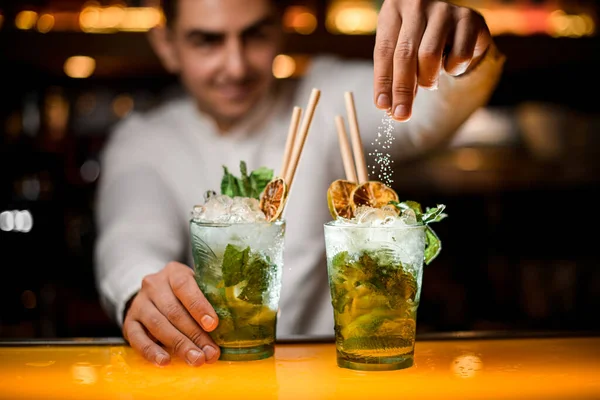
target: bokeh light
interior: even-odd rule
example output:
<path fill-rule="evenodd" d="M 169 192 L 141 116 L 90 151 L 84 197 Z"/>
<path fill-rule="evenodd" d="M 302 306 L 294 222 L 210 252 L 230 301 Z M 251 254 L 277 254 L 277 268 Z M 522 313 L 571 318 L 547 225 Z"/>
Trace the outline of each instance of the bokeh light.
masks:
<path fill-rule="evenodd" d="M 37 30 L 41 33 L 46 33 L 50 31 L 51 31 L 54 26 L 55 22 L 55 17 L 51 14 L 42 14 L 44 15 L 40 16 L 37 22 Z"/>
<path fill-rule="evenodd" d="M 114 99 L 112 103 L 112 108 L 115 115 L 120 118 L 123 118 L 129 114 L 133 110 L 134 106 L 134 101 L 130 94 L 121 94 Z"/>
<path fill-rule="evenodd" d="M 355 35 L 360 35 L 373 34 L 377 28 L 378 13 L 371 1 L 340 1 L 334 3 L 328 11 L 326 22 L 326 26 L 329 32 L 340 34 Z"/>
<path fill-rule="evenodd" d="M 294 32 L 305 35 L 313 33 L 317 27 L 317 19 L 315 15 L 308 7 L 302 6 L 292 6 L 287 8 L 283 18 L 283 25 L 287 31 Z"/>
<path fill-rule="evenodd" d="M 96 62 L 94 58 L 86 56 L 72 56 L 66 60 L 64 66 L 64 70 L 67 75 L 72 78 L 87 78 L 91 76 L 95 70 L 96 66 Z"/>
<path fill-rule="evenodd" d="M 18 13 L 15 19 L 15 26 L 19 29 L 24 30 L 28 30 L 33 28 L 37 22 L 38 16 L 37 12 L 29 10 L 25 10 Z"/>
<path fill-rule="evenodd" d="M 296 62 L 291 56 L 283 54 L 279 54 L 281 55 L 276 56 L 273 62 L 273 74 L 276 78 L 281 79 L 289 78 L 293 75 L 296 70 Z"/>

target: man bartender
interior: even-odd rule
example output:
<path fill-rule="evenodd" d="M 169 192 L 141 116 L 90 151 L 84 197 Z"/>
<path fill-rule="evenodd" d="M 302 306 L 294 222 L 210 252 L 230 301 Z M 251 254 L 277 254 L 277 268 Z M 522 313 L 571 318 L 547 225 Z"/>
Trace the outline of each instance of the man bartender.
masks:
<path fill-rule="evenodd" d="M 156 365 L 167 365 L 173 355 L 193 366 L 216 362 L 220 352 L 207 333 L 217 327 L 219 319 L 194 280 L 189 235 L 189 212 L 207 190 L 219 187 L 223 164 L 234 170 L 242 159 L 252 168 L 262 166 L 277 169 L 283 152 L 293 106 L 303 106 L 314 87 L 322 91 L 296 175 L 294 193 L 287 206 L 285 265 L 276 337 L 299 335 L 330 335 L 333 331 L 333 314 L 329 296 L 322 225 L 331 218 L 323 197 L 330 183 L 344 175 L 335 131 L 334 116 L 345 113 L 343 93 L 353 91 L 361 132 L 366 136 L 375 133 L 386 110 L 396 119 L 393 155 L 397 161 L 421 155 L 446 144 L 472 113 L 488 101 L 501 75 L 504 57 L 496 48 L 483 17 L 471 9 L 436 0 L 385 0 L 379 13 L 373 61 L 351 61 L 328 55 L 315 56 L 305 75 L 299 81 L 277 81 L 272 74 L 272 61 L 282 48 L 281 14 L 286 1 L 274 0 L 166 0 L 163 6 L 167 23 L 149 32 L 149 41 L 167 71 L 178 76 L 186 94 L 144 114 L 133 114 L 115 128 L 101 156 L 103 171 L 98 189 L 96 215 L 98 234 L 95 258 L 96 280 L 104 307 L 122 329 L 124 337 L 134 349 Z"/>

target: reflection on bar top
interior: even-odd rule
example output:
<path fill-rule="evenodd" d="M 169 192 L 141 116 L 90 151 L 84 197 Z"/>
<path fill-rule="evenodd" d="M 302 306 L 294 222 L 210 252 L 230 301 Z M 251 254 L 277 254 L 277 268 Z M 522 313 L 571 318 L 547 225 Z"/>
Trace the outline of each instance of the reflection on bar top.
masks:
<path fill-rule="evenodd" d="M 120 338 L 112 345 L 97 345 L 88 339 L 72 341 L 85 346 L 58 346 L 0 347 L 0 399 L 17 399 L 154 400 L 158 399 L 195 400 L 207 398 L 244 400 L 251 399 L 272 400 L 391 399 L 454 399 L 469 400 L 490 399 L 577 400 L 600 399 L 600 337 L 520 338 L 493 339 L 489 337 L 481 339 L 468 338 L 462 333 L 458 339 L 440 340 L 417 340 L 415 347 L 415 365 L 407 369 L 395 371 L 353 371 L 337 367 L 335 345 L 331 343 L 282 343 L 276 348 L 274 357 L 264 360 L 241 362 L 220 361 L 214 364 L 195 368 L 174 357 L 168 366 L 158 367 L 147 361 L 131 347 L 119 344 Z M 106 338 L 103 343 L 109 344 L 113 339 Z"/>
<path fill-rule="evenodd" d="M 543 338 L 597 337 L 600 337 L 600 331 L 551 331 L 547 330 L 533 331 L 508 330 L 504 331 L 465 331 L 416 333 L 416 341 L 461 340 L 506 339 Z M 84 346 L 88 345 L 99 346 L 105 345 L 110 346 L 115 346 L 126 345 L 125 340 L 120 337 L 74 337 L 72 338 L 0 338 L 0 347 L 7 346 Z M 277 338 L 277 343 L 285 344 L 318 343 L 332 343 L 336 340 L 333 335 L 329 336 L 320 336 L 290 335 Z"/>

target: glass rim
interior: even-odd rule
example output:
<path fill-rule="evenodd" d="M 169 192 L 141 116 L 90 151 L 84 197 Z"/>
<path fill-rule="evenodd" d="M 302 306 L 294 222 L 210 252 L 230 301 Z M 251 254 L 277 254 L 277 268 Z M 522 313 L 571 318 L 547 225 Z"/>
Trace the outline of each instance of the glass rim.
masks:
<path fill-rule="evenodd" d="M 242 226 L 250 226 L 254 225 L 263 226 L 271 226 L 273 225 L 278 226 L 282 226 L 286 224 L 286 219 L 279 219 L 275 221 L 247 222 L 200 222 L 195 220 L 191 217 L 190 222 L 199 226 L 206 227 L 213 227 L 217 228 L 221 227 Z"/>
<path fill-rule="evenodd" d="M 425 224 L 414 225 L 392 226 L 377 226 L 355 225 L 349 225 L 351 224 L 343 225 L 339 225 L 335 223 L 337 221 L 330 221 L 326 223 L 325 222 L 324 227 L 328 228 L 351 229 L 377 229 L 400 230 L 423 230 L 428 226 Z"/>

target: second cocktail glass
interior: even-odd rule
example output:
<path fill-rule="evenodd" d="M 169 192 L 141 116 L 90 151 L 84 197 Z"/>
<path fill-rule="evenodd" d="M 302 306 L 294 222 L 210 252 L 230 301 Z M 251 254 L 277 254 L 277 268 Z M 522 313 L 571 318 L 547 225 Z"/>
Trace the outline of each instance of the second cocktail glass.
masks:
<path fill-rule="evenodd" d="M 413 359 L 416 325 L 416 317 L 421 288 L 425 242 L 425 226 L 363 226 L 331 222 L 324 225 L 329 280 L 334 311 L 335 334 L 338 366 L 358 370 L 394 370 L 409 367 L 413 364 Z"/>
<path fill-rule="evenodd" d="M 338 366 L 358 370 L 373 371 L 396 370 L 412 366 L 416 331 L 416 316 L 419 303 L 424 265 L 436 258 L 441 249 L 441 242 L 429 225 L 445 218 L 443 203 L 424 210 L 417 201 L 400 201 L 395 190 L 382 182 L 370 180 L 358 125 L 352 92 L 346 92 L 345 96 L 352 146 L 348 140 L 343 116 L 338 115 L 335 119 L 339 142 L 346 178 L 333 181 L 327 190 L 327 205 L 334 220 L 324 225 L 328 275 L 334 316 L 334 327 Z"/>

